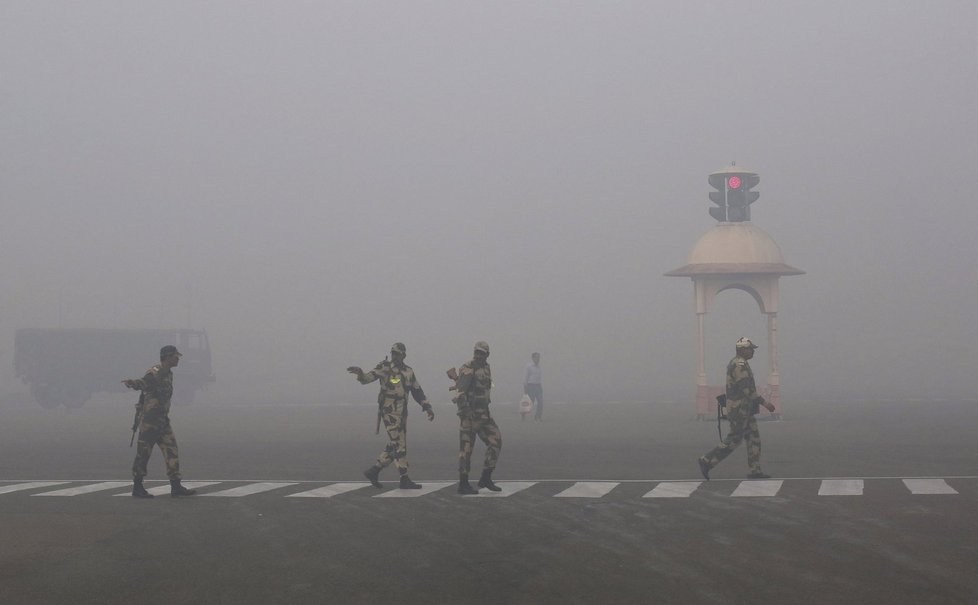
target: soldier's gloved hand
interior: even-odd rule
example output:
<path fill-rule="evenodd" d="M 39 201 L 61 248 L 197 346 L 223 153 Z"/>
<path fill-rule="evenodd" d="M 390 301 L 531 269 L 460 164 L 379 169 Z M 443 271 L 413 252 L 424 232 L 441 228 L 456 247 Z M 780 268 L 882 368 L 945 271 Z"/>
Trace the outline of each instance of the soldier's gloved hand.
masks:
<path fill-rule="evenodd" d="M 426 412 L 429 421 L 433 421 L 434 417 L 434 415 L 433 411 L 430 407 L 424 411 Z"/>
<path fill-rule="evenodd" d="M 774 405 L 769 402 L 763 400 L 762 404 L 769 412 L 774 413 L 776 409 Z"/>
<path fill-rule="evenodd" d="M 130 379 L 128 379 L 126 380 L 121 381 L 124 386 L 131 389 L 135 389 L 137 388 L 135 383 L 136 382 Z"/>
<path fill-rule="evenodd" d="M 358 377 L 363 375 L 363 372 L 361 368 L 355 366 L 351 366 L 347 368 L 347 372 L 357 375 Z"/>

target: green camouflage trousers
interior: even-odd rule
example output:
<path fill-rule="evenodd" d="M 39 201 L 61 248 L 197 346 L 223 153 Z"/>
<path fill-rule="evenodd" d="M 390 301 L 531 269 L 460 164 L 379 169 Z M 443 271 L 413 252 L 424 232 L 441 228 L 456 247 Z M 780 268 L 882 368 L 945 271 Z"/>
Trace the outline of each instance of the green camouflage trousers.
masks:
<path fill-rule="evenodd" d="M 137 451 L 132 470 L 134 478 L 141 479 L 147 475 L 147 465 L 154 446 L 158 445 L 164 458 L 167 475 L 171 480 L 177 480 L 181 478 L 177 442 L 168 419 L 158 423 L 141 422 L 140 426 L 137 445 Z"/>
<path fill-rule="evenodd" d="M 703 456 L 712 468 L 729 455 L 746 439 L 748 463 L 750 473 L 760 473 L 761 440 L 756 420 L 751 411 L 751 405 L 748 400 L 744 399 L 739 401 L 728 401 L 726 414 L 730 424 L 730 428 L 728 434 L 719 445 Z"/>
<path fill-rule="evenodd" d="M 384 468 L 394 462 L 400 475 L 405 475 L 408 471 L 408 463 L 406 455 L 406 424 L 404 415 L 406 410 L 407 399 L 385 399 L 381 409 L 381 415 L 389 440 L 388 444 L 377 460 L 378 468 Z"/>
<path fill-rule="evenodd" d="M 468 475 L 470 471 L 470 463 L 476 435 L 486 444 L 486 450 L 484 464 L 484 469 L 493 470 L 497 463 L 502 443 L 501 433 L 495 422 L 491 417 L 488 408 L 478 407 L 474 408 L 465 408 L 459 411 L 460 421 L 460 438 L 459 473 Z"/>

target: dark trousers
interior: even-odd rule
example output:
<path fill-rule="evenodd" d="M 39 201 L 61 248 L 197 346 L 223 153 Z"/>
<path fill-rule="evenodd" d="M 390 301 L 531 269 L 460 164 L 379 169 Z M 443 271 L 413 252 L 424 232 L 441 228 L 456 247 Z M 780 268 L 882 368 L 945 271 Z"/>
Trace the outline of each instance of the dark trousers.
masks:
<path fill-rule="evenodd" d="M 525 394 L 529 396 L 535 403 L 535 412 L 534 419 L 542 419 L 543 397 L 543 393 L 542 384 L 529 383 L 525 385 Z"/>

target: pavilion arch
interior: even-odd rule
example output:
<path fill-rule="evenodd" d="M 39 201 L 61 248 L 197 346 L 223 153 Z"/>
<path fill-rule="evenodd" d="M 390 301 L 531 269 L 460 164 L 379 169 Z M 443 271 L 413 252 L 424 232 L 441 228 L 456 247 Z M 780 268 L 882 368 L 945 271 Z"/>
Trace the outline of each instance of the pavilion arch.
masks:
<path fill-rule="evenodd" d="M 713 294 L 714 301 L 716 296 L 728 290 L 737 290 L 745 292 L 753 298 L 758 305 L 761 313 L 766 313 L 766 307 L 765 300 L 757 290 L 749 285 L 741 283 L 735 283 L 722 287 Z"/>

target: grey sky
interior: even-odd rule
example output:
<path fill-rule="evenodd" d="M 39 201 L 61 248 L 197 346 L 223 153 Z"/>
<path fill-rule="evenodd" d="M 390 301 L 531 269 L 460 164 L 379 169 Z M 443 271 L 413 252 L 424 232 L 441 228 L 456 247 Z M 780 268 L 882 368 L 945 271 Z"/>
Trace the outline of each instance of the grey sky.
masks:
<path fill-rule="evenodd" d="M 16 389 L 10 370 L 14 329 L 21 327 L 204 327 L 212 338 L 221 399 L 370 401 L 372 396 L 343 371 L 348 364 L 372 365 L 398 340 L 408 343 L 408 360 L 433 398 L 448 399 L 443 369 L 466 360 L 476 339 L 490 341 L 499 400 L 515 399 L 528 353 L 541 350 L 550 398 L 577 400 L 690 398 L 694 390 L 694 323 L 691 282 L 662 275 L 683 264 L 696 239 L 710 227 L 707 174 L 734 160 L 762 176 L 752 221 L 777 239 L 788 262 L 809 274 L 782 279 L 781 363 L 784 402 L 848 396 L 937 397 L 974 394 L 978 338 L 974 169 L 978 152 L 978 55 L 973 36 L 978 10 L 973 2 L 559 2 L 31 2 L 0 3 L 0 344 L 0 390 Z M 764 344 L 762 316 L 746 293 L 724 293 L 710 322 L 710 379 L 717 382 L 737 336 L 750 335 Z M 765 375 L 766 355 L 760 350 L 754 369 Z"/>

